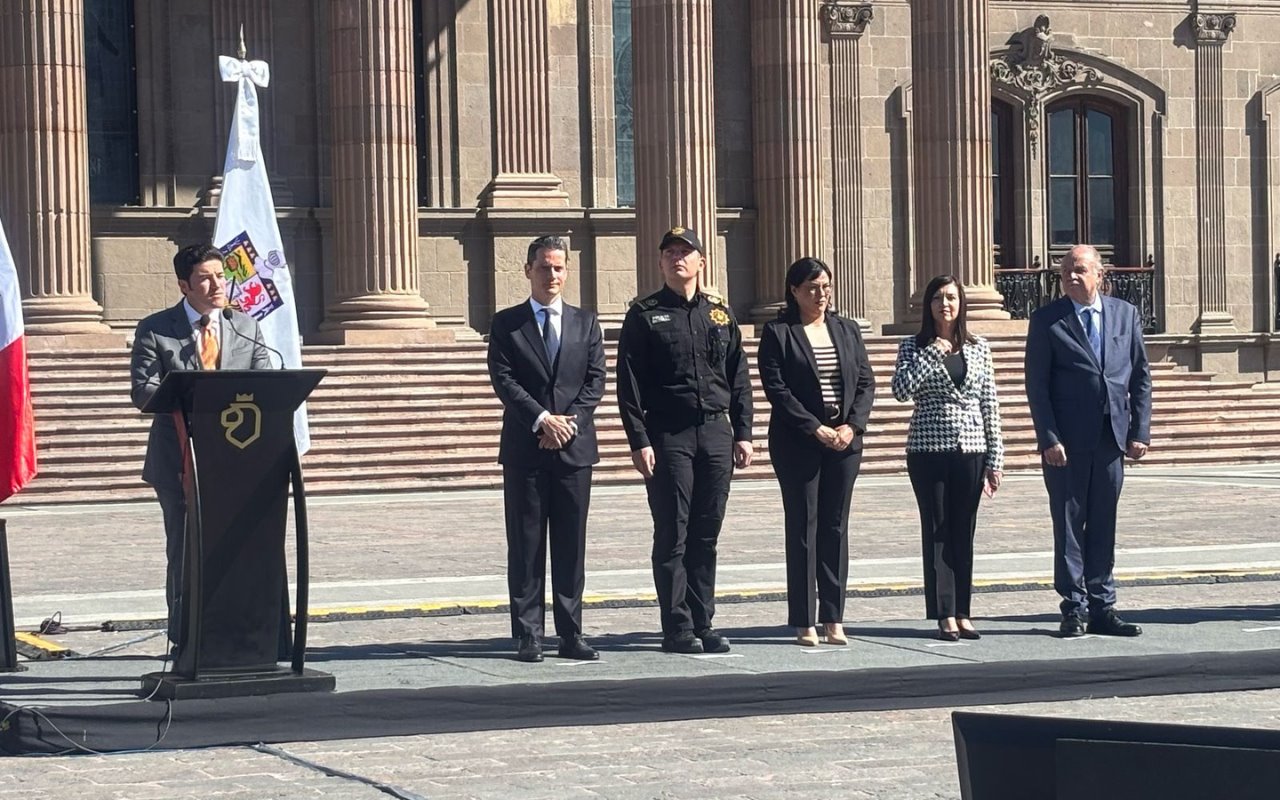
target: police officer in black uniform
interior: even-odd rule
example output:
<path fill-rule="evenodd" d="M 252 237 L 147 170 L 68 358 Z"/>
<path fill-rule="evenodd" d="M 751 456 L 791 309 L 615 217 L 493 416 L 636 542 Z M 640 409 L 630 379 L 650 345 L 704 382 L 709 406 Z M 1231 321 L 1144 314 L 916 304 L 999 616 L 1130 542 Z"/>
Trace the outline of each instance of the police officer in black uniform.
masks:
<path fill-rule="evenodd" d="M 665 233 L 660 245 L 660 265 L 665 287 L 630 307 L 620 334 L 617 383 L 620 409 L 636 469 L 644 476 L 654 526 L 653 569 L 661 616 L 664 651 L 681 653 L 728 652 L 730 642 L 712 627 L 717 541 L 722 524 L 733 468 L 746 468 L 752 461 L 752 398 L 740 331 L 730 309 L 719 296 L 699 288 L 699 275 L 704 267 L 703 246 L 695 231 L 678 226 Z"/>

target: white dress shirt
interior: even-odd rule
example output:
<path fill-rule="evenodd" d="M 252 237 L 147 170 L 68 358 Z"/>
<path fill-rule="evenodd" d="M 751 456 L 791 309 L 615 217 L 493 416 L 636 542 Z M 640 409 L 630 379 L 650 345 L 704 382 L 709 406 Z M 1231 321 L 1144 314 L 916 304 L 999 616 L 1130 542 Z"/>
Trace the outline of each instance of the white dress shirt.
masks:
<path fill-rule="evenodd" d="M 1085 311 L 1093 311 L 1093 324 L 1099 338 L 1100 349 L 1103 349 L 1104 340 L 1102 335 L 1103 327 L 1103 306 L 1101 300 L 1101 294 L 1097 293 L 1092 304 L 1088 305 L 1081 304 L 1072 299 L 1072 303 L 1077 317 L 1082 329 L 1086 332 L 1086 339 L 1089 326 Z M 1100 362 L 1103 354 L 1098 354 Z"/>
<path fill-rule="evenodd" d="M 542 334 L 543 324 L 550 324 L 558 342 L 563 342 L 562 331 L 562 324 L 564 303 L 562 297 L 557 297 L 550 305 L 543 305 L 531 297 L 528 302 L 534 313 L 534 317 Z M 552 413 L 544 409 L 536 419 L 532 429 L 534 433 L 538 432 L 544 419 Z M 544 323 L 543 309 L 551 308 L 551 312 L 546 318 Z"/>
<path fill-rule="evenodd" d="M 185 296 L 182 303 L 189 322 L 194 332 L 196 332 L 198 339 L 200 332 L 200 320 L 204 315 L 194 309 L 190 304 Z M 212 313 L 208 315 L 209 319 L 209 329 L 220 343 L 220 313 Z"/>

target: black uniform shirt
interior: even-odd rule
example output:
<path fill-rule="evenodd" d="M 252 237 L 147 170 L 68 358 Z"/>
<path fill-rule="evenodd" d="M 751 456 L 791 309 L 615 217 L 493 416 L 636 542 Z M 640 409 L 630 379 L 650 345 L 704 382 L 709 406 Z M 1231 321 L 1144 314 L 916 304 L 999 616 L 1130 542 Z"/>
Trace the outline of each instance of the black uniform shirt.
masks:
<path fill-rule="evenodd" d="M 699 292 L 690 301 L 666 287 L 634 304 L 628 311 L 620 336 L 618 356 L 618 393 L 620 412 L 632 451 L 650 446 L 649 430 L 672 432 L 707 421 L 727 411 L 733 427 L 735 441 L 751 441 L 752 403 L 747 361 L 743 355 L 740 331 L 729 307 L 717 296 Z"/>

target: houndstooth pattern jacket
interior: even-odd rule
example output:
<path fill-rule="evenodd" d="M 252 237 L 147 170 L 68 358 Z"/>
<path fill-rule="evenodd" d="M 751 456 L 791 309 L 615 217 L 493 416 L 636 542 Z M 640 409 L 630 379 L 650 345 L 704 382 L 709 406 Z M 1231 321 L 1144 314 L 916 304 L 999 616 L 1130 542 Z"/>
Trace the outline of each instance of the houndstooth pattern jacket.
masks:
<path fill-rule="evenodd" d="M 957 389 L 944 365 L 944 354 L 935 343 L 920 348 L 912 335 L 900 343 L 892 384 L 893 394 L 899 402 L 914 401 L 915 407 L 910 421 L 906 449 L 907 453 L 944 452 L 986 453 L 986 469 L 1002 470 L 1004 452 L 991 349 L 986 340 L 978 337 L 964 344 L 962 350 L 966 365 L 966 373 L 962 386 Z"/>

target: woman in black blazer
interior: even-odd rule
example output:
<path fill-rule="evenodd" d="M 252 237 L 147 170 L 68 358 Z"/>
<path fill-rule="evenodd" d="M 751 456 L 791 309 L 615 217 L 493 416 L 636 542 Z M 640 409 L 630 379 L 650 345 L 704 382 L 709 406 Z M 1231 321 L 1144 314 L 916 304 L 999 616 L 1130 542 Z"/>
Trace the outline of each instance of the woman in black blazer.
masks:
<path fill-rule="evenodd" d="M 901 341 L 892 383 L 895 399 L 914 402 L 907 438 L 907 468 L 918 503 L 921 522 L 927 616 L 938 620 L 939 638 L 949 641 L 981 638 L 970 620 L 975 525 L 981 493 L 994 494 L 1000 484 L 1003 455 L 1001 423 L 989 343 L 967 331 L 965 298 L 962 284 L 951 275 L 932 278 L 924 293 L 921 332 Z"/>
<path fill-rule="evenodd" d="M 828 644 L 847 644 L 842 625 L 848 568 L 848 521 L 852 490 L 861 462 L 862 442 L 874 396 L 874 378 L 858 325 L 836 315 L 830 306 L 832 272 L 821 260 L 804 257 L 792 264 L 787 273 L 786 308 L 764 328 L 759 348 L 758 365 L 764 390 L 772 407 L 769 428 L 770 456 L 781 490 L 784 505 L 789 624 L 796 629 L 798 645 L 816 646 L 815 606 Z"/>

